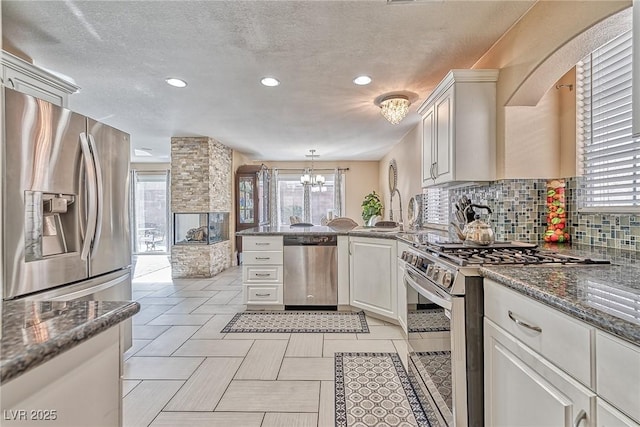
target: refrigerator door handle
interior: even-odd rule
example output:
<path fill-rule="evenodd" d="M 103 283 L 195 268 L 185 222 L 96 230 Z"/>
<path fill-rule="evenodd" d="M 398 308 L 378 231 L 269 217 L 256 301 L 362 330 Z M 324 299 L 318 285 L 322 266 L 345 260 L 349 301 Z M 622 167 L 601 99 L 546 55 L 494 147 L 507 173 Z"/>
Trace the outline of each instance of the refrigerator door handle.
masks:
<path fill-rule="evenodd" d="M 78 204 L 79 218 L 79 222 L 80 234 L 84 240 L 86 233 L 86 228 L 88 224 L 86 200 L 82 198 L 77 199 L 83 202 Z M 80 164 L 78 172 L 78 181 L 80 184 L 79 190 L 79 194 L 86 194 L 87 188 L 87 182 L 85 168 L 84 154 L 82 154 L 82 158 Z"/>
<path fill-rule="evenodd" d="M 93 249 L 91 255 L 95 256 L 101 238 L 104 207 L 104 195 L 102 173 L 101 165 L 93 135 L 89 134 L 88 136 L 89 146 L 92 152 L 95 169 L 96 179 L 97 199 L 96 203 L 97 209 L 95 234 L 93 240 Z"/>
<path fill-rule="evenodd" d="M 96 225 L 97 209 L 96 173 L 93 163 L 93 159 L 86 133 L 82 132 L 80 135 L 80 144 L 85 168 L 87 176 L 87 187 L 88 211 L 86 232 L 83 237 L 83 241 L 81 255 L 81 260 L 87 260 L 89 255 L 92 240 L 95 234 Z"/>

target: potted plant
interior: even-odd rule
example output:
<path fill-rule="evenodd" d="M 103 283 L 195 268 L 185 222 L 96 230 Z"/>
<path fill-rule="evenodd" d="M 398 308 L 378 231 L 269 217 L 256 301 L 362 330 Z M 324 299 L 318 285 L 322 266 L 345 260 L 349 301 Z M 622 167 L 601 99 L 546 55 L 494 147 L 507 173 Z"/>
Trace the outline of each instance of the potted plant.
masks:
<path fill-rule="evenodd" d="M 365 196 L 364 200 L 361 205 L 363 209 L 362 212 L 362 217 L 366 225 L 371 217 L 378 215 L 382 215 L 383 206 L 378 194 L 374 191 Z"/>

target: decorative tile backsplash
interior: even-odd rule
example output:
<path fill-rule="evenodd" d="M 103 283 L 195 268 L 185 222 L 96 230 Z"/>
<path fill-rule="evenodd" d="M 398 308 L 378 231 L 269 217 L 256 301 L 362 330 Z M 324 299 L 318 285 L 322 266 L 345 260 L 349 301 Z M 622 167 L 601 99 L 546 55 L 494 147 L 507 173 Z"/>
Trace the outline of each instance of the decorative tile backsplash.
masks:
<path fill-rule="evenodd" d="M 567 199 L 569 203 L 570 229 L 575 242 L 593 246 L 599 246 L 620 249 L 640 251 L 640 214 L 617 214 L 595 213 L 579 213 L 577 208 L 578 204 L 578 198 L 581 193 L 580 178 L 567 179 Z"/>
<path fill-rule="evenodd" d="M 489 219 L 496 235 L 497 240 L 541 241 L 546 228 L 546 179 L 514 179 L 497 181 L 484 185 L 467 187 L 447 190 L 451 206 L 464 195 L 475 203 L 489 206 L 493 212 Z M 640 214 L 611 214 L 579 213 L 577 209 L 580 190 L 580 178 L 566 178 L 566 197 L 569 231 L 573 243 L 635 251 L 640 251 Z"/>
<path fill-rule="evenodd" d="M 545 204 L 545 180 L 503 180 L 480 186 L 475 186 L 449 190 L 449 197 L 452 203 L 457 202 L 465 194 L 473 203 L 487 206 L 492 210 L 492 214 L 488 217 L 494 230 L 497 240 L 509 240 L 532 241 L 540 240 L 544 232 L 546 224 L 546 218 L 544 210 Z M 481 212 L 482 218 L 486 219 L 486 212 Z"/>

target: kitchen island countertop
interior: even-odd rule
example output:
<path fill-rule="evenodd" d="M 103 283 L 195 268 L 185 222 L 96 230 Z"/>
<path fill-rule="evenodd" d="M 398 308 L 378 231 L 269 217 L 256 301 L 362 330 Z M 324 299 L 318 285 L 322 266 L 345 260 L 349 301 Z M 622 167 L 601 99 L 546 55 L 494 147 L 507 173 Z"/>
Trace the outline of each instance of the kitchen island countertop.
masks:
<path fill-rule="evenodd" d="M 334 228 L 326 226 L 320 226 L 300 227 L 286 225 L 272 226 L 261 226 L 236 232 L 236 236 L 291 236 L 320 235 L 327 235 L 360 236 L 391 239 L 396 239 L 398 233 L 398 229 L 392 230 L 388 230 L 372 227 L 365 227 L 359 226 L 351 229 L 339 228 Z"/>
<path fill-rule="evenodd" d="M 0 343 L 0 383 L 4 383 L 53 358 L 61 353 L 74 347 L 136 314 L 140 309 L 139 303 L 127 301 L 122 302 L 88 301 L 33 301 L 17 300 L 2 302 L 2 337 Z"/>

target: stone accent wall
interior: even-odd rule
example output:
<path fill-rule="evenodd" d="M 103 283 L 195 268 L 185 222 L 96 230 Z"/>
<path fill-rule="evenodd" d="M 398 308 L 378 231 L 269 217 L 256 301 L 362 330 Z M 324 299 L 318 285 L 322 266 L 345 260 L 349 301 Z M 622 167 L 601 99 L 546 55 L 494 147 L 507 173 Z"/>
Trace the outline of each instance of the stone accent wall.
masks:
<path fill-rule="evenodd" d="M 171 141 L 171 213 L 231 212 L 232 202 L 232 150 L 212 138 L 204 137 L 173 137 Z M 171 252 L 172 276 L 176 278 L 199 277 L 210 277 L 231 266 L 231 248 L 229 240 L 213 245 L 172 245 Z"/>
<path fill-rule="evenodd" d="M 232 204 L 231 186 L 232 182 L 232 150 L 211 138 L 197 137 L 172 137 L 171 142 L 171 212 L 230 212 Z"/>
<path fill-rule="evenodd" d="M 171 255 L 172 277 L 177 278 L 206 278 L 211 277 L 231 267 L 231 250 L 229 241 L 223 242 L 211 245 L 178 245 L 172 246 Z"/>

